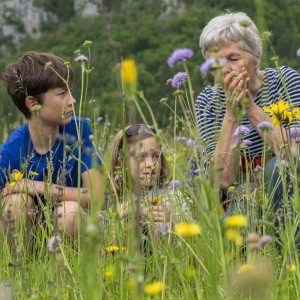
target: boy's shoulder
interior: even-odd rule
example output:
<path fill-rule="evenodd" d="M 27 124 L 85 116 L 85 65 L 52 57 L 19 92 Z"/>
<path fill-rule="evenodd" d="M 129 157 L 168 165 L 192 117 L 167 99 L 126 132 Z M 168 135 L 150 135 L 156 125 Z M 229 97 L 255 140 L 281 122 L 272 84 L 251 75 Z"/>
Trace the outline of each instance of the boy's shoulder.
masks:
<path fill-rule="evenodd" d="M 28 127 L 28 123 L 25 123 L 14 131 L 3 144 L 2 147 L 2 149 L 6 149 L 11 148 L 11 147 L 16 148 L 18 144 L 22 143 L 26 141 L 29 141 L 29 134 Z"/>

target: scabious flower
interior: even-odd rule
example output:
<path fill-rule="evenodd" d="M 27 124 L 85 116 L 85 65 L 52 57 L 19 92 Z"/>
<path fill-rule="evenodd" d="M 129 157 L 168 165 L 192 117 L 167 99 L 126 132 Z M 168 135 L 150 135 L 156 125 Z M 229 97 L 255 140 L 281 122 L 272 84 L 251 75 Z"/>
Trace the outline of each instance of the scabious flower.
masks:
<path fill-rule="evenodd" d="M 111 122 L 107 122 L 107 126 L 110 127 L 111 126 Z"/>
<path fill-rule="evenodd" d="M 257 242 L 257 246 L 260 250 L 264 245 L 264 244 L 268 243 L 272 243 L 273 241 L 273 240 L 272 236 L 269 235 L 265 235 Z"/>
<path fill-rule="evenodd" d="M 172 86 L 175 88 L 179 88 L 184 81 L 187 77 L 187 73 L 185 72 L 177 72 L 179 73 L 175 74 L 172 80 Z"/>
<path fill-rule="evenodd" d="M 273 125 L 270 123 L 266 121 L 264 121 L 260 123 L 257 126 L 257 128 L 260 133 L 265 132 L 273 131 L 274 129 Z"/>
<path fill-rule="evenodd" d="M 241 274 L 248 271 L 252 271 L 255 270 L 255 266 L 254 266 L 250 264 L 245 264 L 243 265 L 237 270 L 237 274 Z"/>
<path fill-rule="evenodd" d="M 186 141 L 186 138 L 184 137 L 177 137 L 177 141 Z"/>
<path fill-rule="evenodd" d="M 166 237 L 167 237 L 168 230 L 170 227 L 170 222 L 167 222 L 161 225 L 160 226 L 162 230 L 162 234 Z"/>
<path fill-rule="evenodd" d="M 114 245 L 112 246 L 110 246 L 106 248 L 107 252 L 115 252 L 119 250 L 119 247 L 118 247 Z"/>
<path fill-rule="evenodd" d="M 277 126 L 275 125 L 280 125 L 280 121 L 284 121 L 284 123 L 289 124 L 291 123 L 292 117 L 292 113 L 287 111 L 289 109 L 289 105 L 283 101 L 280 93 L 280 98 L 277 104 L 272 104 L 271 103 L 270 108 L 266 107 L 264 107 L 264 111 L 268 112 L 272 116 L 271 118 L 273 121 L 273 127 Z"/>
<path fill-rule="evenodd" d="M 141 128 L 138 130 L 138 134 L 143 136 L 146 135 L 151 135 L 150 131 L 146 128 Z"/>
<path fill-rule="evenodd" d="M 247 225 L 247 218 L 245 216 L 241 215 L 238 215 L 234 216 L 230 216 L 225 219 L 225 224 L 230 227 L 242 227 Z"/>
<path fill-rule="evenodd" d="M 298 48 L 297 51 L 297 56 L 300 56 L 300 48 Z M 300 0 L 299 0 L 299 1 L 300 1 Z"/>
<path fill-rule="evenodd" d="M 300 127 L 294 127 L 290 128 L 290 130 L 290 132 L 289 130 L 287 134 L 290 139 L 292 139 L 293 142 L 297 143 L 299 142 L 300 134 Z"/>
<path fill-rule="evenodd" d="M 83 55 L 81 55 L 77 56 L 74 60 L 75 62 L 82 61 L 80 62 L 87 61 L 88 61 L 88 58 L 87 57 Z"/>
<path fill-rule="evenodd" d="M 94 99 L 90 99 L 89 102 L 89 104 L 94 103 L 97 101 Z"/>
<path fill-rule="evenodd" d="M 99 153 L 103 152 L 103 148 L 102 147 L 98 147 L 98 149 L 97 149 Z"/>
<path fill-rule="evenodd" d="M 180 187 L 181 183 L 180 184 L 180 180 L 172 180 L 170 183 L 170 188 L 171 190 L 174 186 L 174 188 Z"/>
<path fill-rule="evenodd" d="M 189 237 L 193 236 L 198 235 L 201 233 L 201 228 L 198 224 L 194 223 L 189 224 L 185 223 L 177 223 L 174 227 L 174 232 L 178 235 L 182 237 Z"/>
<path fill-rule="evenodd" d="M 186 59 L 192 57 L 194 53 L 191 49 L 187 48 L 179 48 L 181 49 L 176 49 L 169 57 L 167 61 L 168 64 L 170 68 L 173 68 L 176 62 L 181 63 L 181 61 L 186 61 Z"/>
<path fill-rule="evenodd" d="M 159 281 L 160 282 L 154 282 L 145 286 L 145 289 L 144 289 L 147 294 L 151 294 L 153 295 L 161 292 L 163 288 L 164 287 L 163 282 Z"/>
<path fill-rule="evenodd" d="M 86 118 L 87 122 L 90 123 L 91 121 L 91 119 L 90 118 Z"/>
<path fill-rule="evenodd" d="M 187 145 L 193 147 L 194 145 L 194 143 L 192 139 L 190 137 L 187 142 Z"/>
<path fill-rule="evenodd" d="M 55 248 L 55 245 L 60 244 L 62 240 L 61 239 L 59 236 L 54 236 L 50 238 L 48 242 L 48 248 L 50 253 L 58 252 L 56 251 L 59 249 Z"/>
<path fill-rule="evenodd" d="M 242 144 L 241 143 L 241 147 L 246 147 L 251 145 L 252 143 L 252 141 L 250 140 L 244 140 Z"/>
<path fill-rule="evenodd" d="M 234 136 L 237 137 L 239 137 L 244 136 L 249 134 L 250 130 L 248 127 L 244 126 L 238 126 L 235 132 L 234 131 Z"/>
<path fill-rule="evenodd" d="M 209 72 L 209 71 L 213 71 L 222 68 L 227 62 L 227 60 L 226 59 L 218 58 L 208 58 L 200 67 L 200 72 L 204 75 L 206 76 Z"/>
<path fill-rule="evenodd" d="M 101 116 L 97 118 L 97 122 L 99 122 L 103 120 L 103 116 L 102 118 Z"/>

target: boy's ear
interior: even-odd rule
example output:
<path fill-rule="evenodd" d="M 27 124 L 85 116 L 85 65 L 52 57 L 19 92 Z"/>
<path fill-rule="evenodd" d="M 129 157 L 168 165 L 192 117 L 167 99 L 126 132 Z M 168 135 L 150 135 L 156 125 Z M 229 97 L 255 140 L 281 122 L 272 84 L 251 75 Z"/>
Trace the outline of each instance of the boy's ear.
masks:
<path fill-rule="evenodd" d="M 29 109 L 32 109 L 35 105 L 39 104 L 38 103 L 35 97 L 31 96 L 27 96 L 25 100 L 26 107 Z"/>

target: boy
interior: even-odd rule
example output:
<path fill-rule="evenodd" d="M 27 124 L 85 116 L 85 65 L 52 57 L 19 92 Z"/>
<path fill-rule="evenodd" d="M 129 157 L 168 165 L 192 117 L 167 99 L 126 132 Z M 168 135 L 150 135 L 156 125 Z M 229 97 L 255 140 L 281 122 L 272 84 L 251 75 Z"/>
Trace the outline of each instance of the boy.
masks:
<path fill-rule="evenodd" d="M 3 212 L 1 218 L 3 228 L 7 232 L 8 220 L 8 214 L 12 213 L 12 218 L 19 220 L 24 206 L 27 223 L 27 230 L 31 229 L 32 223 L 29 212 L 39 205 L 39 200 L 48 197 L 55 203 L 56 199 L 63 204 L 56 208 L 56 213 L 61 216 L 58 220 L 58 224 L 63 226 L 66 233 L 70 235 L 75 235 L 77 221 L 76 214 L 84 209 L 89 207 L 92 197 L 97 199 L 100 187 L 100 172 L 96 169 L 92 169 L 92 144 L 90 140 L 91 130 L 86 120 L 73 117 L 73 106 L 76 102 L 69 92 L 66 84 L 63 79 L 67 81 L 68 86 L 72 89 L 73 81 L 73 71 L 61 58 L 46 53 L 28 52 L 17 61 L 8 65 L 2 75 L 2 79 L 7 90 L 17 108 L 23 113 L 28 122 L 15 131 L 2 146 L 0 164 L 0 184 Z M 78 168 L 80 168 L 80 180 L 82 187 L 78 187 Z M 47 62 L 51 62 L 51 68 L 44 68 Z M 78 207 L 78 192 L 80 196 L 80 204 Z M 100 160 L 96 158 L 97 163 L 101 164 Z"/>

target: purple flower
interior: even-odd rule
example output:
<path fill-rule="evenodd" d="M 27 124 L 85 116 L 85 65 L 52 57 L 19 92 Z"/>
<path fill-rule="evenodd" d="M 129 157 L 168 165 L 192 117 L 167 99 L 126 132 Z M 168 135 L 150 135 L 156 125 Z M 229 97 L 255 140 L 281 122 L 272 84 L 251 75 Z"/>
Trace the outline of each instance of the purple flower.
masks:
<path fill-rule="evenodd" d="M 82 61 L 80 62 L 87 61 L 88 61 L 88 58 L 87 57 L 83 55 L 81 55 L 77 56 L 74 60 L 75 62 Z"/>
<path fill-rule="evenodd" d="M 172 180 L 170 183 L 170 189 L 172 189 L 174 185 L 174 189 L 175 188 L 180 187 L 181 183 L 180 184 L 180 180 Z"/>
<path fill-rule="evenodd" d="M 236 137 L 247 135 L 249 134 L 250 130 L 248 127 L 244 126 L 239 126 L 239 128 L 238 126 L 235 132 L 234 135 Z"/>
<path fill-rule="evenodd" d="M 197 170 L 194 170 L 194 174 L 198 176 L 201 174 L 202 176 L 203 172 L 199 169 L 195 169 Z"/>
<path fill-rule="evenodd" d="M 98 149 L 97 149 L 99 153 L 103 152 L 103 148 L 102 147 L 98 147 Z"/>
<path fill-rule="evenodd" d="M 104 196 L 104 200 L 107 200 L 105 201 L 109 200 L 109 194 L 105 189 Z"/>
<path fill-rule="evenodd" d="M 166 222 L 168 223 L 165 223 L 161 225 L 160 226 L 162 230 L 162 234 L 166 237 L 167 237 L 168 229 L 169 227 L 170 229 L 170 222 Z"/>
<path fill-rule="evenodd" d="M 97 118 L 97 122 L 99 122 L 103 120 L 103 116 L 102 118 L 101 116 Z"/>
<path fill-rule="evenodd" d="M 251 140 L 244 140 L 242 144 L 240 145 L 243 146 L 249 146 L 253 143 L 252 142 Z"/>
<path fill-rule="evenodd" d="M 300 48 L 298 48 L 297 52 L 297 56 L 300 56 Z M 300 0 L 299 0 L 299 1 L 300 1 Z"/>
<path fill-rule="evenodd" d="M 58 251 L 58 248 L 54 248 L 54 247 L 57 243 L 60 244 L 61 242 L 61 238 L 58 236 L 54 236 L 50 238 L 48 242 L 48 246 L 50 254 L 51 253 L 53 253 Z"/>
<path fill-rule="evenodd" d="M 97 101 L 94 99 L 90 99 L 89 102 L 89 104 L 94 103 Z"/>
<path fill-rule="evenodd" d="M 300 134 L 300 127 L 293 127 L 289 130 L 291 131 L 287 133 L 287 134 L 290 139 L 292 139 L 293 142 L 297 143 L 299 142 Z"/>
<path fill-rule="evenodd" d="M 111 123 L 109 122 L 107 122 L 107 126 L 110 127 L 111 125 Z"/>
<path fill-rule="evenodd" d="M 114 179 L 116 180 L 114 181 L 117 181 L 121 179 L 122 177 L 122 175 L 116 175 Z"/>
<path fill-rule="evenodd" d="M 86 118 L 87 122 L 90 123 L 91 121 L 91 119 L 90 118 Z"/>
<path fill-rule="evenodd" d="M 181 62 L 182 61 L 186 61 L 186 59 L 192 57 L 194 53 L 191 49 L 186 48 L 182 48 L 180 49 L 176 49 L 169 57 L 167 61 L 168 64 L 170 68 L 174 68 L 173 67 L 178 60 L 179 65 Z"/>
<path fill-rule="evenodd" d="M 227 63 L 227 61 L 226 59 L 218 58 L 216 61 L 216 58 L 208 58 L 200 67 L 200 71 L 202 74 L 206 76 L 210 70 L 215 69 L 214 66 L 219 67 L 217 66 L 221 67 Z"/>
<path fill-rule="evenodd" d="M 177 141 L 186 141 L 186 138 L 184 137 L 177 137 Z"/>
<path fill-rule="evenodd" d="M 150 131 L 149 130 L 145 128 L 146 129 L 141 129 L 143 130 L 139 129 L 138 132 L 138 134 L 141 135 L 145 136 L 146 135 L 151 135 Z"/>
<path fill-rule="evenodd" d="M 273 131 L 274 129 L 273 125 L 269 122 L 264 121 L 260 123 L 257 126 L 258 131 L 261 133 L 264 131 L 265 132 Z"/>
<path fill-rule="evenodd" d="M 172 82 L 172 86 L 175 88 L 179 88 L 184 81 L 187 77 L 187 73 L 185 72 L 178 72 L 178 73 L 174 75 Z"/>
<path fill-rule="evenodd" d="M 187 142 L 187 145 L 193 147 L 194 145 L 194 143 L 190 137 Z"/>
<path fill-rule="evenodd" d="M 264 235 L 257 243 L 258 248 L 262 249 L 261 248 L 265 245 L 264 244 L 268 243 L 272 243 L 273 241 L 273 240 L 272 236 L 268 235 Z"/>

